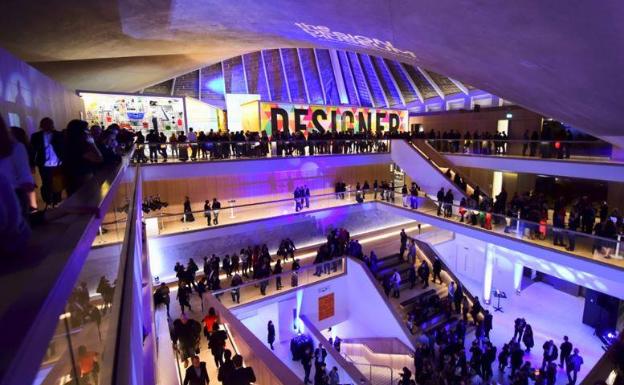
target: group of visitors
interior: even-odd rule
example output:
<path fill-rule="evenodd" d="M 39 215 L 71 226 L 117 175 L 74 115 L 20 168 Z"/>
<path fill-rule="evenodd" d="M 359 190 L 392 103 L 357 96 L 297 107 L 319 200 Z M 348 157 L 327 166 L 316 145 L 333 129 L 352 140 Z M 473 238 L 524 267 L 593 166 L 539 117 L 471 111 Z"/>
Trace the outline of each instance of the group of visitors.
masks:
<path fill-rule="evenodd" d="M 304 370 L 304 384 L 323 385 L 339 385 L 340 383 L 338 369 L 335 365 L 328 373 L 327 369 L 326 358 L 328 354 L 327 350 L 323 346 L 320 342 L 317 348 L 313 350 L 310 346 L 306 346 L 300 359 Z M 315 373 L 314 371 L 313 381 L 310 380 L 312 365 L 314 365 Z"/>
<path fill-rule="evenodd" d="M 181 131 L 175 132 L 167 137 L 163 132 L 152 129 L 145 135 L 140 131 L 136 133 L 135 138 L 136 147 L 134 161 L 141 163 L 151 162 L 156 164 L 161 158 L 163 163 L 167 162 L 169 158 L 177 159 L 181 161 L 214 160 L 236 158 L 248 158 L 267 157 L 271 152 L 271 145 L 275 143 L 275 151 L 277 156 L 299 156 L 321 154 L 341 154 L 383 152 L 387 152 L 389 148 L 387 141 L 387 137 L 380 133 L 365 132 L 355 133 L 351 131 L 339 132 L 334 131 L 316 132 L 311 132 L 305 135 L 303 130 L 292 133 L 286 130 L 278 132 L 270 138 L 265 131 L 259 132 L 242 131 L 228 132 L 211 130 L 207 132 L 199 131 L 189 128 L 188 132 Z M 149 149 L 149 159 L 144 152 Z"/>
<path fill-rule="evenodd" d="M 437 201 L 438 205 L 437 214 L 439 217 L 443 213 L 445 218 L 450 218 L 453 214 L 452 210 L 454 202 L 454 195 L 451 189 L 447 189 L 446 193 L 444 192 L 444 188 L 440 188 L 440 189 L 437 193 Z"/>
<path fill-rule="evenodd" d="M 0 251 L 14 252 L 26 242 L 30 235 L 30 226 L 38 208 L 35 190 L 39 187 L 40 196 L 44 204 L 44 209 L 55 207 L 62 201 L 64 191 L 67 196 L 71 196 L 104 165 L 119 162 L 123 153 L 129 148 L 132 142 L 132 135 L 114 123 L 104 130 L 98 126 L 89 127 L 87 121 L 71 120 L 63 131 L 56 130 L 54 121 L 47 117 L 42 119 L 39 124 L 39 130 L 28 137 L 25 130 L 19 127 L 8 127 L 0 115 L 0 199 L 6 212 L 0 225 Z M 34 176 L 37 170 L 42 184 L 36 187 Z"/>
<path fill-rule="evenodd" d="M 208 385 L 210 381 L 206 362 L 201 361 L 199 355 L 201 353 L 200 342 L 202 329 L 217 370 L 217 380 L 224 385 L 248 385 L 257 381 L 252 368 L 243 366 L 243 357 L 237 354 L 233 355 L 231 350 L 226 348 L 228 338 L 227 331 L 221 326 L 221 322 L 214 308 L 211 307 L 201 323 L 183 314 L 171 324 L 170 333 L 174 348 L 180 354 L 180 358 L 186 369 L 183 381 L 183 385 Z"/>
<path fill-rule="evenodd" d="M 326 242 L 318 248 L 316 256 L 313 263 L 316 266 L 314 275 L 319 277 L 323 274 L 330 274 L 337 271 L 340 263 L 339 258 L 352 252 L 356 254 L 359 244 L 356 240 L 351 240 L 349 232 L 343 228 L 337 228 L 332 230 L 328 233 Z M 358 248 L 361 252 L 361 247 Z"/>
<path fill-rule="evenodd" d="M 490 342 L 491 318 L 487 322 L 488 314 L 486 310 L 484 318 L 480 323 L 486 325 L 484 329 L 478 325 L 475 334 L 475 338 L 466 349 L 466 335 L 467 325 L 465 320 L 461 319 L 449 330 L 442 328 L 426 333 L 421 337 L 414 354 L 414 366 L 415 372 L 413 377 L 410 369 L 404 367 L 399 384 L 421 384 L 425 385 L 441 383 L 456 384 L 466 383 L 473 384 L 487 383 L 491 380 L 496 381 L 492 365 L 498 359 L 498 375 L 502 376 L 509 366 L 509 383 L 513 385 L 528 385 L 530 380 L 537 384 L 555 385 L 559 368 L 565 368 L 569 385 L 574 385 L 583 361 L 578 349 L 574 349 L 567 336 L 564 337 L 559 349 L 551 339 L 543 344 L 543 358 L 541 367 L 534 369 L 529 361 L 525 361 L 524 357 L 534 345 L 531 327 L 521 319 L 516 320 L 514 336 L 509 343 L 505 343 L 500 351 Z M 526 350 L 520 346 L 521 340 L 525 344 Z"/>
<path fill-rule="evenodd" d="M 550 158 L 555 157 L 561 159 L 570 158 L 572 142 L 576 140 L 596 140 L 590 137 L 575 137 L 569 129 L 560 130 L 557 134 L 551 134 L 551 129 L 543 129 L 541 133 L 536 130 L 531 131 L 527 129 L 523 132 L 522 139 L 510 140 L 505 131 L 488 132 L 471 131 L 465 131 L 463 135 L 459 131 L 451 130 L 442 132 L 431 129 L 426 135 L 417 135 L 416 137 L 422 139 L 426 138 L 432 147 L 441 152 L 478 154 L 483 155 L 505 155 L 511 152 L 510 145 L 518 144 L 517 155 L 520 155 L 520 144 L 522 156 Z"/>
<path fill-rule="evenodd" d="M 241 249 L 239 253 L 227 254 L 221 258 L 215 254 L 203 258 L 203 275 L 198 275 L 200 268 L 193 258 L 190 258 L 186 266 L 177 261 L 174 267 L 174 271 L 178 280 L 177 298 L 180 306 L 181 312 L 185 313 L 186 308 L 191 311 L 191 298 L 194 289 L 201 300 L 207 291 L 219 291 L 223 289 L 221 275 L 223 273 L 231 289 L 232 302 L 240 303 L 241 294 L 239 287 L 247 280 L 260 280 L 259 285 L 261 295 L 266 295 L 266 290 L 271 276 L 275 276 L 276 290 L 283 289 L 282 276 L 283 270 L 282 259 L 284 263 L 289 257 L 292 261 L 291 269 L 292 275 L 290 285 L 294 287 L 298 285 L 298 272 L 300 265 L 294 254 L 296 249 L 294 242 L 289 237 L 280 241 L 276 254 L 277 258 L 271 267 L 273 260 L 266 244 L 251 246 Z M 169 314 L 169 287 L 163 282 L 156 290 L 154 294 L 155 305 L 164 304 L 167 308 L 167 314 Z M 218 299 L 222 294 L 217 294 Z"/>
<path fill-rule="evenodd" d="M 419 206 L 418 198 L 420 189 L 419 185 L 415 182 L 412 182 L 408 190 L 407 184 L 404 184 L 401 189 L 402 203 L 403 207 L 408 207 L 412 209 L 417 209 Z"/>
<path fill-rule="evenodd" d="M 506 154 L 507 150 L 507 134 L 502 131 L 497 131 L 493 133 L 488 132 L 482 133 L 479 131 L 475 131 L 471 134 L 468 130 L 464 133 L 463 138 L 461 133 L 452 129 L 444 132 L 436 131 L 432 129 L 428 132 L 427 137 L 430 143 L 436 150 L 441 152 L 462 153 L 468 153 L 488 155 L 495 154 Z"/>
<path fill-rule="evenodd" d="M 305 204 L 305 208 L 310 208 L 310 191 L 307 185 L 303 186 L 297 186 L 293 192 L 293 196 L 295 203 L 295 211 L 298 212 L 303 210 Z"/>

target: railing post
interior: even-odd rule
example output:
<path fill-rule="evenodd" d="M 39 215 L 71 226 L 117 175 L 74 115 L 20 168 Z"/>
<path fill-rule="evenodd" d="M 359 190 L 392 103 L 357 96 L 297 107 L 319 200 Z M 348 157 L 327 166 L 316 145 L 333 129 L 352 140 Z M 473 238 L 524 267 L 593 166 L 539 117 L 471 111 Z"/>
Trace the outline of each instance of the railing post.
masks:
<path fill-rule="evenodd" d="M 234 204 L 236 201 L 235 199 L 231 199 L 227 201 L 230 205 L 230 219 L 234 219 L 235 218 L 234 209 Z"/>

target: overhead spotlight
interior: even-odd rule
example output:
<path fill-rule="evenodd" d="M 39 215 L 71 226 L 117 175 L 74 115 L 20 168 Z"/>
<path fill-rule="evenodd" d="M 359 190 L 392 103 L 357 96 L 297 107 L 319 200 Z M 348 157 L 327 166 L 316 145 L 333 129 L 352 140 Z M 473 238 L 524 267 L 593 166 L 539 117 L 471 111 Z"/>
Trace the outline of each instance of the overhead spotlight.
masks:
<path fill-rule="evenodd" d="M 506 115 L 507 120 L 508 119 L 512 119 L 513 118 L 513 114 L 510 112 L 509 111 Z"/>

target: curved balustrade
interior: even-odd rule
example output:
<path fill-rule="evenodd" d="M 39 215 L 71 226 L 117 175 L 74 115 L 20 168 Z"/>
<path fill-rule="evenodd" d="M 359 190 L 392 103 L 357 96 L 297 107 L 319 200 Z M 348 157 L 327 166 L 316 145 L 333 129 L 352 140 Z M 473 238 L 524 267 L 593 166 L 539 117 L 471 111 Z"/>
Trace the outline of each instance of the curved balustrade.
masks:
<path fill-rule="evenodd" d="M 308 140 L 304 138 L 288 140 L 232 141 L 213 141 L 209 140 L 198 142 L 186 142 L 146 143 L 136 144 L 134 162 L 149 164 L 154 163 L 229 160 L 275 158 L 302 156 L 363 154 L 380 153 L 387 153 L 390 149 L 390 140 L 377 138 L 356 138 L 336 139 Z"/>
<path fill-rule="evenodd" d="M 429 139 L 425 140 L 437 151 L 443 153 L 462 155 L 496 156 L 519 157 L 566 160 L 577 160 L 601 162 L 611 162 L 612 144 L 598 140 L 524 140 L 491 138 L 487 139 Z"/>

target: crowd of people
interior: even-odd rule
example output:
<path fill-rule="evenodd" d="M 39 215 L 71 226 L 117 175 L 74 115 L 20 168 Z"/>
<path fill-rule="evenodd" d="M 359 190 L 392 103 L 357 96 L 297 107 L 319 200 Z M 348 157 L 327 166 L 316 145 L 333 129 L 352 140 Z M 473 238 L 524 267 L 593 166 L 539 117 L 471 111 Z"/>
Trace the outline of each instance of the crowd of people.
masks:
<path fill-rule="evenodd" d="M 543 343 L 542 362 L 540 367 L 533 367 L 530 361 L 525 361 L 525 355 L 529 354 L 534 345 L 534 339 L 531 326 L 523 319 L 515 319 L 514 336 L 498 350 L 490 341 L 489 333 L 493 325 L 487 325 L 487 313 L 483 321 L 478 321 L 474 339 L 466 349 L 466 339 L 467 322 L 462 318 L 452 330 L 441 329 L 423 335 L 414 354 L 414 378 L 410 369 L 404 367 L 399 385 L 418 384 L 424 385 L 444 383 L 449 384 L 479 384 L 491 381 L 503 382 L 502 376 L 507 375 L 508 382 L 513 385 L 527 385 L 531 381 L 535 384 L 554 385 L 561 370 L 566 374 L 569 385 L 575 385 L 577 376 L 583 363 L 583 359 L 578 348 L 574 348 L 568 337 L 564 336 L 559 348 L 552 339 Z M 496 376 L 492 365 L 498 360 Z M 484 329 L 480 324 L 486 325 Z"/>
<path fill-rule="evenodd" d="M 505 188 L 493 199 L 483 196 L 478 189 L 467 199 L 462 197 L 457 211 L 460 221 L 490 229 L 495 225 L 503 223 L 505 227 L 505 232 L 518 231 L 518 233 L 531 239 L 545 240 L 550 234 L 554 246 L 564 247 L 567 251 L 574 251 L 576 247 L 576 238 L 584 234 L 593 235 L 592 252 L 597 252 L 608 258 L 614 254 L 618 237 L 624 230 L 624 219 L 618 208 L 610 209 L 606 201 L 596 203 L 591 201 L 587 195 L 568 201 L 563 197 L 557 197 L 552 205 L 545 195 L 533 192 L 515 193 L 510 200 Z M 445 216 L 452 216 L 452 191 L 449 198 L 441 189 L 438 193 L 438 216 L 444 211 Z"/>
<path fill-rule="evenodd" d="M 187 309 L 191 311 L 191 298 L 194 290 L 201 300 L 207 291 L 217 292 L 229 286 L 222 287 L 222 274 L 225 278 L 229 282 L 230 294 L 234 303 L 240 303 L 241 293 L 239 287 L 246 281 L 259 281 L 260 294 L 265 296 L 271 275 L 275 278 L 276 290 L 283 289 L 282 276 L 284 272 L 283 264 L 290 259 L 292 261 L 291 268 L 291 287 L 298 286 L 298 272 L 301 266 L 295 255 L 296 248 L 294 242 L 289 238 L 285 238 L 280 241 L 276 254 L 275 263 L 271 266 L 273 260 L 266 244 L 251 246 L 241 249 L 239 253 L 227 254 L 221 258 L 215 254 L 209 257 L 204 257 L 202 270 L 203 274 L 199 274 L 200 266 L 191 257 L 186 265 L 176 262 L 174 270 L 178 283 L 177 299 L 182 313 Z M 170 315 L 170 289 L 164 282 L 155 290 L 154 299 L 156 305 L 165 305 L 167 309 L 167 314 Z M 217 298 L 221 298 L 221 293 L 217 293 Z"/>
<path fill-rule="evenodd" d="M 281 131 L 269 138 L 266 131 L 258 132 L 227 132 L 210 130 L 209 132 L 199 131 L 189 128 L 188 132 L 181 131 L 172 133 L 168 138 L 163 132 L 151 130 L 145 135 L 141 132 L 136 132 L 136 149 L 134 157 L 134 161 L 141 163 L 156 163 L 160 160 L 163 164 L 171 158 L 182 161 L 213 160 L 236 158 L 248 158 L 267 157 L 271 152 L 271 144 L 275 143 L 275 156 L 298 156 L 322 154 L 347 154 L 381 152 L 387 152 L 389 148 L 387 141 L 388 136 L 380 133 L 368 132 L 364 133 L 342 132 L 311 132 L 304 136 L 303 130 L 292 133 L 288 131 Z M 149 157 L 145 154 L 147 149 L 149 153 Z"/>
<path fill-rule="evenodd" d="M 466 153 L 484 155 L 505 155 L 509 153 L 511 145 L 517 144 L 517 155 L 548 158 L 555 157 L 559 159 L 570 158 L 572 145 L 575 140 L 588 141 L 595 141 L 593 137 L 574 136 L 569 129 L 560 130 L 555 134 L 551 134 L 549 129 L 543 130 L 539 134 L 537 130 L 529 131 L 528 129 L 523 132 L 522 139 L 510 140 L 506 133 L 502 131 L 491 132 L 467 131 L 462 134 L 452 129 L 444 132 L 436 131 L 432 129 L 428 133 L 417 135 L 418 139 L 427 139 L 430 145 L 440 152 L 461 153 Z"/>
<path fill-rule="evenodd" d="M 98 126 L 89 127 L 87 121 L 71 120 L 63 131 L 57 130 L 54 121 L 47 117 L 40 120 L 38 130 L 29 137 L 21 127 L 8 127 L 0 115 L 0 199 L 6 212 L 6 220 L 1 223 L 0 251 L 13 252 L 29 238 L 31 225 L 41 220 L 40 213 L 35 192 L 38 187 L 40 197 L 44 205 L 43 210 L 58 206 L 64 196 L 68 197 L 72 195 L 103 166 L 119 162 L 122 154 L 130 148 L 133 140 L 132 134 L 115 124 L 110 125 L 105 130 Z M 35 171 L 39 174 L 41 182 L 39 187 L 35 183 Z"/>
<path fill-rule="evenodd" d="M 228 338 L 227 330 L 221 326 L 221 320 L 212 306 L 200 322 L 183 314 L 171 323 L 170 334 L 174 349 L 179 355 L 181 361 L 186 369 L 182 385 L 208 385 L 210 381 L 206 362 L 200 361 L 201 346 L 200 342 L 202 332 L 207 341 L 207 345 L 217 369 L 217 380 L 224 385 L 249 385 L 257 381 L 253 368 L 243 366 L 243 356 L 234 353 L 226 347 Z"/>

